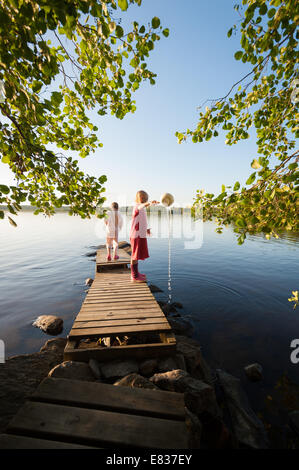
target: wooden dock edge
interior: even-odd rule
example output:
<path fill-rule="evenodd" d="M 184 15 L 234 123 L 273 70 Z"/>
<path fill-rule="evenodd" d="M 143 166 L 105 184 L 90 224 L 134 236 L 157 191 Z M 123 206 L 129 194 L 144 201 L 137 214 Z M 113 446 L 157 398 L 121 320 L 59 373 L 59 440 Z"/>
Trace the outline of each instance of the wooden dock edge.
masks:
<path fill-rule="evenodd" d="M 176 341 L 174 333 L 160 333 L 161 342 L 159 343 L 138 344 L 134 345 L 119 346 L 86 348 L 77 348 L 78 342 L 73 340 L 68 339 L 64 352 L 64 361 L 73 361 L 88 362 L 92 357 L 100 362 L 109 361 L 119 359 L 133 359 L 142 360 L 150 358 L 165 357 L 176 354 Z"/>

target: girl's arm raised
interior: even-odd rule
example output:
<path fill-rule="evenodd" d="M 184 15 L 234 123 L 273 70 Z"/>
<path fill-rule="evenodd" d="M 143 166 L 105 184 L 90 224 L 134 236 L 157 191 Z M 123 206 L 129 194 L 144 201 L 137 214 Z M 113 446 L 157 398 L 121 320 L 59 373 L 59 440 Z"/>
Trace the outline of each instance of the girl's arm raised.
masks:
<path fill-rule="evenodd" d="M 139 204 L 138 205 L 138 209 L 146 208 L 147 207 L 151 205 L 154 205 L 159 204 L 159 201 L 153 200 L 154 201 L 149 201 L 145 203 Z"/>

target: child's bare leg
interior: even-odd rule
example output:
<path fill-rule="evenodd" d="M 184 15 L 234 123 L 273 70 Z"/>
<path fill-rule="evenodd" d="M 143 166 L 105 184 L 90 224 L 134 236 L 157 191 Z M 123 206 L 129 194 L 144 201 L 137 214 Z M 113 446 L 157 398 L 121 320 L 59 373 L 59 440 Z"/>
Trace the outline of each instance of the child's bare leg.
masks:
<path fill-rule="evenodd" d="M 110 262 L 111 258 L 111 255 L 113 247 L 113 238 L 107 237 L 106 241 L 107 253 L 107 258 Z"/>
<path fill-rule="evenodd" d="M 118 255 L 118 237 L 114 237 L 113 239 L 114 251 L 114 259 L 118 259 L 119 258 Z"/>

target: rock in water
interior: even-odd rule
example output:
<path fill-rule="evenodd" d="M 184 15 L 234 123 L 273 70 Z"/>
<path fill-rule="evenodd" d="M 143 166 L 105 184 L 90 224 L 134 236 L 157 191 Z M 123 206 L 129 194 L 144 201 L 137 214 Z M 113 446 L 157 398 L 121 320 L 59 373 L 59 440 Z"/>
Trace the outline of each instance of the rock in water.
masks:
<path fill-rule="evenodd" d="M 160 289 L 160 288 L 153 284 L 149 284 L 149 288 L 152 293 L 159 293 L 164 291 Z"/>
<path fill-rule="evenodd" d="M 217 372 L 220 384 L 224 392 L 225 400 L 230 416 L 234 435 L 242 447 L 259 449 L 268 448 L 269 446 L 267 435 L 263 424 L 256 415 L 250 406 L 246 395 L 240 384 L 240 380 L 220 369 Z"/>
<path fill-rule="evenodd" d="M 189 410 L 198 415 L 205 412 L 217 417 L 221 414 L 217 404 L 215 393 L 213 387 L 200 380 L 195 379 L 189 375 L 186 371 L 179 369 L 174 370 L 163 373 L 158 373 L 151 377 L 150 381 L 160 388 L 166 390 L 175 392 L 184 393 L 185 403 Z"/>
<path fill-rule="evenodd" d="M 47 351 L 56 351 L 59 353 L 63 354 L 65 347 L 67 343 L 67 339 L 62 337 L 60 337 L 58 338 L 50 339 L 44 344 L 40 350 L 40 352 Z"/>
<path fill-rule="evenodd" d="M 122 378 L 114 383 L 115 386 L 125 386 L 135 388 L 157 389 L 159 388 L 154 385 L 154 384 L 144 377 L 138 374 L 134 373 L 126 376 Z"/>
<path fill-rule="evenodd" d="M 263 369 L 261 365 L 257 363 L 256 363 L 248 365 L 244 369 L 245 373 L 249 380 L 253 381 L 254 382 L 259 381 L 262 379 L 262 375 Z"/>
<path fill-rule="evenodd" d="M 93 279 L 92 278 L 88 278 L 85 280 L 85 284 L 88 286 L 91 286 L 93 282 Z"/>
<path fill-rule="evenodd" d="M 196 341 L 190 338 L 184 337 L 186 336 L 176 335 L 177 345 L 177 353 L 182 354 L 185 359 L 187 371 L 194 377 L 198 379 L 202 380 L 209 384 L 213 384 L 212 375 L 211 371 L 209 367 L 202 356 L 200 344 Z"/>
<path fill-rule="evenodd" d="M 55 367 L 49 372 L 48 377 L 69 379 L 87 381 L 94 381 L 96 380 L 88 364 L 80 362 L 72 361 L 66 361 L 60 364 Z"/>
<path fill-rule="evenodd" d="M 33 326 L 39 328 L 46 333 L 50 335 L 56 335 L 61 333 L 63 329 L 63 320 L 59 317 L 52 315 L 43 315 L 41 316 L 40 316 L 34 321 Z"/>

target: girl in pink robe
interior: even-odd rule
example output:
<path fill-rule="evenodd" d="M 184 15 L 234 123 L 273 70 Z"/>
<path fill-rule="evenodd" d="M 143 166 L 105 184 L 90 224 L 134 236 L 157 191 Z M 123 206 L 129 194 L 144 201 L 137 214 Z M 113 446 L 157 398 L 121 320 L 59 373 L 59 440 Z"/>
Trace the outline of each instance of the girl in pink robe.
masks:
<path fill-rule="evenodd" d="M 144 282 L 146 278 L 145 274 L 140 274 L 138 270 L 138 260 L 143 260 L 149 257 L 147 242 L 147 235 L 150 235 L 150 229 L 147 228 L 147 224 L 146 207 L 153 205 L 158 204 L 158 201 L 154 201 L 148 202 L 148 194 L 144 191 L 138 191 L 136 197 L 136 205 L 133 210 L 132 217 L 132 224 L 130 234 L 130 240 L 132 252 L 131 257 L 131 280 L 134 282 Z"/>

